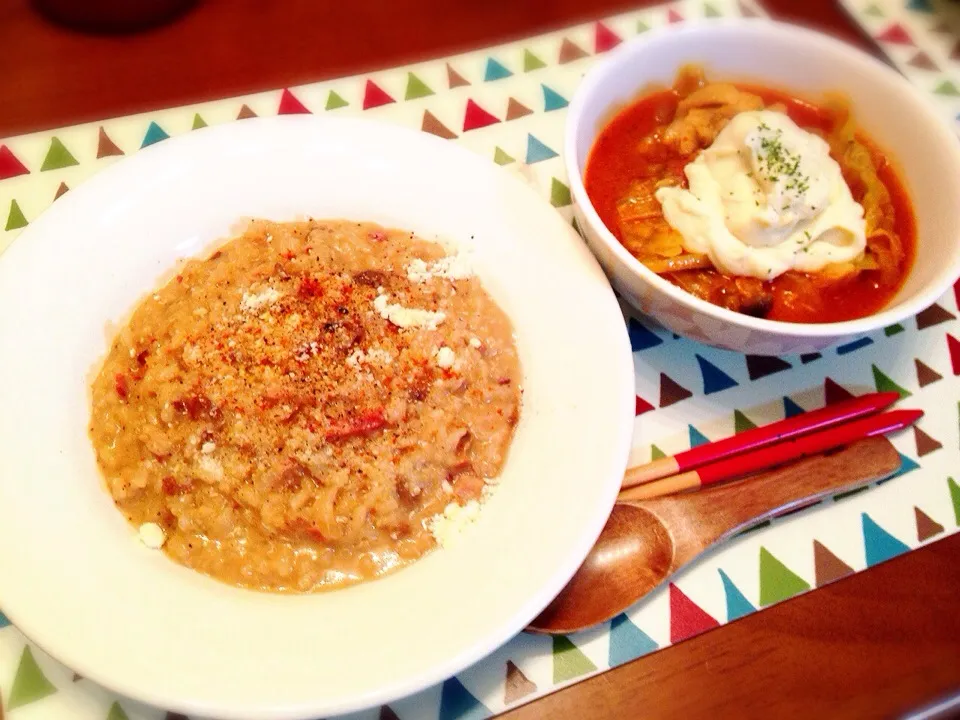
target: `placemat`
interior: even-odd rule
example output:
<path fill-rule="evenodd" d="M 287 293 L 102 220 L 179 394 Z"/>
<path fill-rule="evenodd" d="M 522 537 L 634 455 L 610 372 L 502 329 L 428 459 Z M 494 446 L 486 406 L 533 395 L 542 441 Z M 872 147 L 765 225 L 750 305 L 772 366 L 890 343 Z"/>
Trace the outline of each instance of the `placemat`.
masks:
<path fill-rule="evenodd" d="M 606 625 L 572 636 L 544 637 L 523 634 L 460 675 L 409 698 L 356 714 L 355 718 L 451 720 L 484 718 L 890 558 L 957 531 L 960 520 L 960 487 L 949 474 L 956 471 L 960 446 L 960 322 L 956 321 L 960 286 L 914 319 L 820 353 L 785 358 L 749 356 L 714 349 L 679 338 L 625 311 L 634 352 L 637 386 L 634 459 L 639 462 L 835 401 L 852 393 L 893 389 L 927 412 L 920 426 L 893 439 L 903 458 L 902 477 L 834 499 L 749 532 L 715 550 L 636 606 Z M 569 220 L 573 215 L 560 152 L 566 104 L 585 71 L 605 51 L 658 25 L 759 12 L 758 7 L 730 0 L 683 1 L 608 18 L 507 45 L 387 71 L 0 140 L 0 253 L 55 199 L 97 171 L 144 147 L 207 125 L 278 113 L 353 113 L 419 128 L 462 144 L 529 180 Z M 0 615 L 0 719 L 176 720 L 179 716 L 117 696 L 64 667 L 28 641 Z M 939 84 L 926 81 L 923 86 L 935 92 Z M 884 14 L 886 3 L 873 3 Z"/>
<path fill-rule="evenodd" d="M 914 84 L 930 93 L 947 120 L 960 130 L 960 3 L 950 0 L 841 0 L 842 5 L 853 19 L 881 48 L 894 65 Z"/>

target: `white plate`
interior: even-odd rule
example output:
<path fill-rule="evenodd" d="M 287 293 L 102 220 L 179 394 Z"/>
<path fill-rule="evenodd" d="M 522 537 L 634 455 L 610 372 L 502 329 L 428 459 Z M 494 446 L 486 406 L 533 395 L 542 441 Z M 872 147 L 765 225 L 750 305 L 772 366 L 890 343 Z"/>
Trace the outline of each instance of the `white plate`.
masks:
<path fill-rule="evenodd" d="M 139 700 L 183 712 L 230 718 L 295 718 L 344 712 L 389 701 L 440 681 L 485 656 L 524 627 L 566 583 L 596 539 L 615 500 L 631 441 L 634 379 L 628 340 L 617 303 L 597 263 L 564 220 L 529 188 L 487 160 L 430 135 L 362 121 L 289 117 L 251 120 L 191 133 L 142 150 L 63 197 L 22 235 L 0 261 L 0 597 L 5 613 L 29 638 L 82 675 Z M 119 320 L 181 257 L 197 254 L 247 215 L 283 220 L 305 216 L 367 219 L 433 236 L 474 243 L 479 276 L 515 324 L 524 375 L 525 405 L 499 489 L 458 543 L 384 579 L 331 593 L 284 597 L 236 589 L 195 573 L 140 545 L 103 488 L 87 433 L 89 372 L 108 347 L 104 327 Z"/>

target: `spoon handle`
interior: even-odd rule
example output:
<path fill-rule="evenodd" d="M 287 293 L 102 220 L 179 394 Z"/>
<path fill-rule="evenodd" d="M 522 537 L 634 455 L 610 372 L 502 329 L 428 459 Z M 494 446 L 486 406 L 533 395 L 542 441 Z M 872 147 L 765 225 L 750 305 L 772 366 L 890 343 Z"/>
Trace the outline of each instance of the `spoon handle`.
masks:
<path fill-rule="evenodd" d="M 663 498 L 639 503 L 665 520 L 674 528 L 675 568 L 715 542 L 728 538 L 749 526 L 817 502 L 829 496 L 856 488 L 890 475 L 900 467 L 900 456 L 886 437 L 878 436 L 864 439 L 838 451 L 808 458 L 799 462 L 737 481 L 697 492 Z"/>

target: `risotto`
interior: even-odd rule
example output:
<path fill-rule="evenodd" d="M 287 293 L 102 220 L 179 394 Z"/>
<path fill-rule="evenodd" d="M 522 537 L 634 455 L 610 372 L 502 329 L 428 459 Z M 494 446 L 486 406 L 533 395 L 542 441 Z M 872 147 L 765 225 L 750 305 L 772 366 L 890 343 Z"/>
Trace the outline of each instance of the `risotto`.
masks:
<path fill-rule="evenodd" d="M 338 587 L 375 577 L 419 558 L 436 545 L 431 526 L 450 504 L 471 505 L 500 472 L 521 410 L 520 366 L 509 319 L 484 290 L 463 257 L 407 232 L 347 221 L 257 222 L 204 260 L 189 261 L 170 282 L 142 302 L 118 334 L 93 384 L 90 435 L 110 494 L 119 510 L 177 562 L 234 585 L 272 591 L 311 591 Z"/>

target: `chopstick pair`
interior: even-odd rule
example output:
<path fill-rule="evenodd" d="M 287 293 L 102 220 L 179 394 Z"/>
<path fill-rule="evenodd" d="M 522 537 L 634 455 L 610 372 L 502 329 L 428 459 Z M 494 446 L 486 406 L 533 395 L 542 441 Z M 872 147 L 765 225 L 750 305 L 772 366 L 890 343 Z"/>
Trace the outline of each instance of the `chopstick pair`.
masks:
<path fill-rule="evenodd" d="M 884 392 L 865 395 L 753 429 L 630 469 L 625 474 L 619 500 L 640 500 L 697 488 L 773 467 L 809 455 L 829 450 L 863 438 L 896 431 L 913 424 L 923 415 L 923 410 L 897 410 L 879 413 L 900 398 L 897 392 Z"/>

